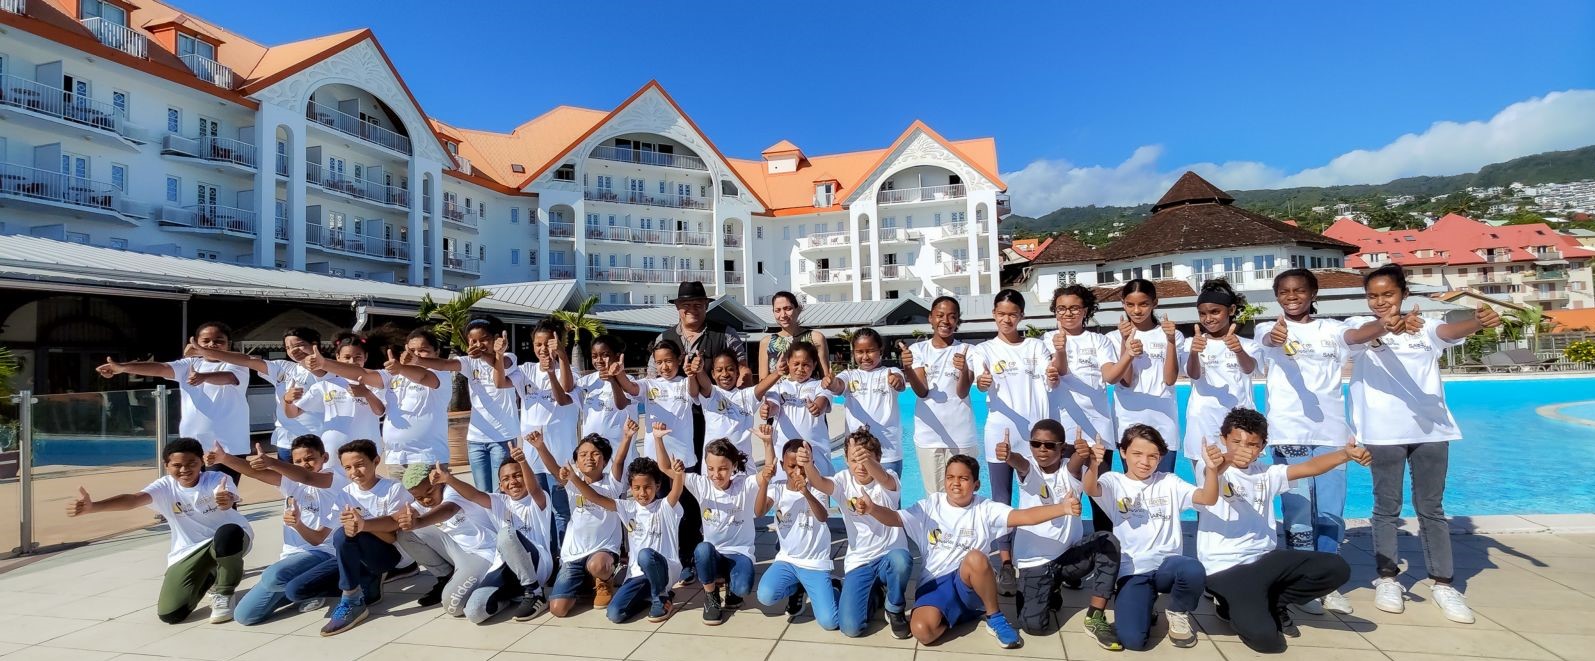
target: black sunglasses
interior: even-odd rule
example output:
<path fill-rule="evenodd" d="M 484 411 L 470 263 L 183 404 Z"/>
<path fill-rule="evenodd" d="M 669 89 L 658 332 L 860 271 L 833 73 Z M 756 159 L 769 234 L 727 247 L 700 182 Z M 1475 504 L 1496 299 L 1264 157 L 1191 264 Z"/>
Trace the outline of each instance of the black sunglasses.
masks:
<path fill-rule="evenodd" d="M 1064 444 L 1062 442 L 1050 441 L 1030 440 L 1030 446 L 1033 448 L 1037 448 L 1056 449 Z"/>

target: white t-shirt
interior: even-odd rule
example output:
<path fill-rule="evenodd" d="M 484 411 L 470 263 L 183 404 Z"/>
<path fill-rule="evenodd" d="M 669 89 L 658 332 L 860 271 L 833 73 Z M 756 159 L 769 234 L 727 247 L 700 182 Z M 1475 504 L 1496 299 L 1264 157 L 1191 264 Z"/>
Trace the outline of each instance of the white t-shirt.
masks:
<path fill-rule="evenodd" d="M 398 481 L 380 477 L 369 491 L 361 489 L 356 483 L 350 482 L 343 487 L 339 505 L 340 509 L 353 508 L 362 519 L 369 520 L 389 516 L 403 507 L 415 503 L 415 499 Z"/>
<path fill-rule="evenodd" d="M 1202 378 L 1191 380 L 1191 391 L 1187 404 L 1182 453 L 1189 458 L 1201 456 L 1204 439 L 1211 443 L 1220 442 L 1222 421 L 1230 410 L 1239 407 L 1254 409 L 1252 373 L 1244 371 L 1240 365 L 1239 356 L 1228 348 L 1221 337 L 1208 338 L 1206 346 L 1199 356 Z M 1251 356 L 1257 365 L 1261 365 L 1260 345 L 1252 339 L 1237 337 L 1244 352 Z M 1181 370 L 1185 369 L 1195 338 L 1188 338 L 1181 343 L 1178 359 Z"/>
<path fill-rule="evenodd" d="M 321 420 L 315 416 L 302 412 L 300 416 L 292 417 L 287 415 L 280 403 L 285 397 L 288 390 L 294 387 L 308 389 L 318 378 L 313 372 L 292 361 L 286 360 L 267 360 L 266 379 L 273 385 L 275 396 L 274 414 L 275 425 L 272 435 L 272 445 L 282 449 L 289 449 L 294 439 L 302 435 L 308 434 L 321 435 Z M 336 447 L 328 450 L 336 451 Z"/>
<path fill-rule="evenodd" d="M 1069 369 L 1060 376 L 1059 385 L 1050 393 L 1055 419 L 1065 427 L 1065 439 L 1072 442 L 1077 429 L 1082 428 L 1088 442 L 1095 445 L 1098 437 L 1111 448 L 1117 438 L 1115 414 L 1110 405 L 1107 387 L 1103 380 L 1102 367 L 1119 361 L 1118 345 L 1103 334 L 1084 330 L 1078 335 L 1068 336 L 1065 347 Z M 1059 331 L 1051 331 L 1043 336 L 1042 343 L 1048 347 L 1055 347 L 1054 339 Z"/>
<path fill-rule="evenodd" d="M 1079 541 L 1083 532 L 1083 524 L 1079 516 L 1066 515 L 1042 523 L 1016 528 L 1013 543 L 1014 565 L 1020 569 L 1042 566 L 1062 555 L 1068 548 Z M 1032 460 L 1030 470 L 1019 481 L 1019 508 L 1027 508 L 1058 504 L 1071 496 L 1082 497 L 1082 485 L 1067 471 L 1067 461 L 1061 464 L 1056 472 L 1049 474 L 1041 470 Z"/>
<path fill-rule="evenodd" d="M 575 486 L 567 483 L 566 487 L 570 510 L 560 555 L 562 562 L 578 560 L 600 550 L 606 550 L 619 554 L 622 532 L 621 522 L 617 514 L 588 501 Z M 592 489 L 601 495 L 613 499 L 618 498 L 625 489 L 605 468 L 602 479 L 591 483 Z"/>
<path fill-rule="evenodd" d="M 1341 387 L 1341 374 L 1351 352 L 1344 340 L 1345 327 L 1342 322 L 1329 319 L 1316 319 L 1304 324 L 1281 319 L 1273 324 L 1259 324 L 1254 333 L 1267 373 L 1267 417 L 1270 428 L 1269 441 L 1273 444 L 1344 446 L 1350 434 Z M 1268 347 L 1264 340 L 1278 323 L 1287 323 L 1288 333 L 1286 344 L 1280 347 Z"/>
<path fill-rule="evenodd" d="M 766 399 L 781 407 L 781 414 L 777 419 L 774 442 L 775 451 L 779 455 L 787 440 L 801 438 L 809 443 L 816 466 L 823 474 L 830 475 L 834 470 L 830 455 L 830 435 L 825 415 L 815 416 L 809 413 L 807 405 L 815 397 L 831 398 L 831 393 L 821 388 L 821 380 L 813 379 L 800 383 L 782 378 L 766 394 Z M 784 475 L 784 470 L 778 465 L 778 475 Z"/>
<path fill-rule="evenodd" d="M 520 435 L 522 439 L 534 431 L 542 431 L 545 445 L 556 461 L 570 461 L 578 440 L 579 418 L 578 394 L 567 393 L 572 403 L 562 406 L 556 403 L 552 387 L 552 380 L 539 363 L 522 363 L 507 374 L 520 399 Z M 522 440 L 523 449 L 534 472 L 551 473 L 558 470 L 544 465 L 539 453 Z"/>
<path fill-rule="evenodd" d="M 636 399 L 628 397 L 628 405 L 624 408 L 617 408 L 614 393 L 614 386 L 595 372 L 578 378 L 577 383 L 582 409 L 581 436 L 594 433 L 598 434 L 617 446 L 621 440 L 625 422 L 636 415 Z"/>
<path fill-rule="evenodd" d="M 701 507 L 703 539 L 711 544 L 721 555 L 734 553 L 755 561 L 755 507 L 758 490 L 757 479 L 744 473 L 733 474 L 728 488 L 722 491 L 704 476 L 688 473 L 685 486 L 698 501 Z"/>
<path fill-rule="evenodd" d="M 451 538 L 465 551 L 481 557 L 491 563 L 497 558 L 497 529 L 493 515 L 486 509 L 466 499 L 450 487 L 444 486 L 441 503 L 452 503 L 458 506 L 458 511 L 443 521 L 436 524 L 437 528 Z M 425 515 L 433 510 L 416 502 L 416 512 Z"/>
<path fill-rule="evenodd" d="M 1196 538 L 1198 558 L 1210 575 L 1231 567 L 1248 563 L 1276 548 L 1275 497 L 1289 490 L 1288 466 L 1283 464 L 1263 464 L 1254 462 L 1244 470 L 1232 466 L 1226 467 L 1221 475 L 1220 496 L 1216 504 L 1209 506 L 1196 505 L 1199 514 Z"/>
<path fill-rule="evenodd" d="M 641 550 L 650 549 L 665 557 L 669 568 L 669 582 L 672 586 L 680 577 L 682 566 L 679 559 L 678 538 L 678 526 L 684 510 L 679 503 L 671 505 L 666 497 L 659 497 L 645 507 L 630 499 L 616 501 L 616 513 L 628 534 L 629 561 L 627 578 L 642 576 L 643 572 L 640 562 Z"/>
<path fill-rule="evenodd" d="M 1180 520 L 1180 512 L 1191 508 L 1195 487 L 1172 474 L 1157 472 L 1144 482 L 1134 480 L 1122 473 L 1106 473 L 1099 476 L 1100 499 L 1113 525 L 1113 534 L 1121 545 L 1120 577 L 1156 571 L 1166 558 L 1183 554 L 1183 541 Z"/>
<path fill-rule="evenodd" d="M 923 566 L 919 579 L 921 585 L 952 572 L 957 571 L 968 552 L 972 550 L 990 554 L 995 541 L 1010 531 L 1007 521 L 1013 507 L 975 495 L 968 506 L 960 508 L 950 503 L 945 493 L 930 493 L 922 500 L 910 507 L 898 512 L 906 534 L 922 550 Z"/>
<path fill-rule="evenodd" d="M 165 363 L 173 372 L 173 381 L 179 385 L 180 399 L 179 436 L 197 439 L 207 450 L 218 441 L 227 453 L 237 455 L 251 453 L 249 411 L 246 395 L 250 372 L 246 367 L 219 362 L 206 361 L 198 357 L 189 357 Z M 232 373 L 237 380 L 237 385 L 188 384 L 187 380 L 191 372 L 206 373 Z"/>
<path fill-rule="evenodd" d="M 652 431 L 652 423 L 662 423 L 670 430 L 664 439 L 666 450 L 675 459 L 681 460 L 686 468 L 697 466 L 698 458 L 694 450 L 692 403 L 686 379 L 681 374 L 671 379 L 647 378 L 638 380 L 639 391 L 648 419 L 642 426 L 642 448 L 638 455 L 652 458 L 663 466 L 669 466 L 666 458 L 657 456 Z"/>
<path fill-rule="evenodd" d="M 992 374 L 993 384 L 986 394 L 988 410 L 984 431 L 985 462 L 997 463 L 996 444 L 1002 441 L 1005 431 L 1009 432 L 1012 449 L 1027 457 L 1030 453 L 1028 443 L 1019 442 L 1027 438 L 1033 425 L 1040 420 L 1050 417 L 1050 391 L 1047 384 L 1046 371 L 1052 355 L 1048 346 L 1034 338 L 1025 338 L 1016 346 L 999 339 L 987 340 L 970 352 L 969 365 L 977 380 L 988 368 Z"/>
<path fill-rule="evenodd" d="M 1132 360 L 1129 369 L 1135 374 L 1134 387 L 1114 386 L 1115 413 L 1120 430 L 1134 424 L 1145 424 L 1157 429 L 1166 441 L 1172 444 L 1179 438 L 1177 404 L 1174 387 L 1166 384 L 1164 377 L 1165 358 L 1171 351 L 1176 354 L 1184 336 L 1177 331 L 1172 346 L 1160 326 L 1147 331 L 1135 330 L 1132 337 L 1142 343 L 1143 353 Z"/>
<path fill-rule="evenodd" d="M 834 497 L 847 528 L 848 549 L 844 559 L 844 573 L 874 561 L 893 549 L 907 549 L 906 538 L 902 528 L 884 525 L 872 516 L 857 514 L 852 505 L 853 499 L 862 495 L 869 497 L 877 506 L 897 510 L 900 506 L 900 491 L 888 490 L 878 479 L 866 485 L 859 483 L 849 468 L 842 468 L 831 477 L 834 483 Z M 895 472 L 886 470 L 894 478 L 898 478 Z"/>
<path fill-rule="evenodd" d="M 491 363 L 486 360 L 465 355 L 456 356 L 461 372 L 466 375 L 472 411 L 466 440 L 471 443 L 499 443 L 519 438 L 518 407 L 514 388 L 499 388 L 495 379 Z M 506 374 L 517 366 L 514 354 L 504 354 L 509 364 Z"/>
<path fill-rule="evenodd" d="M 350 441 L 363 439 L 373 441 L 381 454 L 384 445 L 380 420 L 365 397 L 354 395 L 349 388 L 351 382 L 340 376 L 329 374 L 324 378 L 312 384 L 295 404 L 304 411 L 322 418 L 322 442 L 333 452 Z M 334 472 L 341 472 L 341 461 Z"/>
<path fill-rule="evenodd" d="M 1440 323 L 1427 319 L 1424 327 L 1416 333 L 1387 335 L 1353 349 L 1353 369 L 1350 383 L 1351 417 L 1359 442 L 1371 445 L 1388 445 L 1459 440 L 1462 435 L 1446 402 L 1438 362 L 1445 349 L 1465 342 L 1466 337 L 1447 342 L 1438 335 Z M 1348 327 L 1372 321 L 1372 317 L 1348 319 Z"/>
<path fill-rule="evenodd" d="M 234 508 L 222 509 L 216 505 L 215 492 L 220 487 L 236 495 L 237 491 L 230 477 L 218 471 L 202 472 L 199 480 L 193 488 L 184 488 L 171 476 L 163 476 L 143 489 L 152 499 L 147 507 L 165 519 L 169 526 L 171 543 L 167 558 L 168 567 L 183 559 L 214 538 L 218 529 L 225 524 L 237 524 L 252 538 L 252 529 L 247 519 Z"/>
<path fill-rule="evenodd" d="M 332 485 L 324 489 L 306 485 L 283 478 L 278 485 L 278 490 L 285 499 L 284 504 L 286 509 L 288 498 L 293 499 L 300 511 L 299 521 L 308 528 L 319 530 L 328 530 L 329 533 L 321 544 L 311 545 L 292 527 L 284 525 L 282 557 L 314 550 L 334 555 L 331 530 L 340 526 L 339 496 L 349 481 L 336 471 L 323 471 L 332 473 Z"/>
<path fill-rule="evenodd" d="M 802 493 L 787 488 L 788 482 L 783 478 L 770 482 L 767 493 L 775 505 L 775 517 L 780 548 L 775 558 L 778 562 L 783 561 L 799 568 L 829 572 L 835 566 L 830 554 L 831 536 L 827 521 L 815 516 L 809 503 Z M 825 495 L 810 487 L 809 491 L 823 504 L 827 501 Z"/>
<path fill-rule="evenodd" d="M 953 367 L 953 355 L 964 353 L 967 365 L 972 345 L 954 339 L 948 347 L 936 348 L 930 339 L 913 344 L 911 348 L 917 368 L 924 368 L 924 380 L 929 393 L 915 405 L 914 440 L 916 447 L 956 449 L 975 446 L 973 410 L 969 399 L 958 395 L 959 371 Z"/>
<path fill-rule="evenodd" d="M 542 552 L 543 557 L 537 564 L 537 581 L 546 581 L 551 573 L 552 564 L 551 559 L 551 515 L 548 507 L 539 507 L 534 499 L 529 494 L 518 500 L 513 499 L 502 492 L 489 493 L 491 509 L 490 514 L 502 534 L 505 529 L 512 532 L 518 532 Z"/>
<path fill-rule="evenodd" d="M 386 410 L 383 426 L 383 443 L 387 448 L 386 463 L 396 465 L 442 462 L 449 458 L 447 443 L 448 404 L 452 394 L 454 375 L 450 372 L 430 370 L 440 383 L 435 389 L 381 369 L 379 375 L 385 385 L 383 393 Z"/>
<path fill-rule="evenodd" d="M 865 426 L 880 442 L 882 450 L 881 462 L 890 463 L 903 460 L 901 441 L 902 429 L 899 400 L 899 392 L 889 384 L 889 377 L 894 374 L 901 378 L 903 373 L 897 368 L 878 367 L 873 370 L 851 369 L 843 371 L 836 378 L 843 380 L 847 428 L 849 432 Z"/>
<path fill-rule="evenodd" d="M 697 398 L 703 414 L 705 428 L 704 433 L 705 444 L 719 438 L 727 438 L 744 454 L 753 457 L 753 429 L 758 411 L 759 403 L 752 388 L 729 390 L 722 389 L 717 386 L 711 386 L 711 394 Z"/>

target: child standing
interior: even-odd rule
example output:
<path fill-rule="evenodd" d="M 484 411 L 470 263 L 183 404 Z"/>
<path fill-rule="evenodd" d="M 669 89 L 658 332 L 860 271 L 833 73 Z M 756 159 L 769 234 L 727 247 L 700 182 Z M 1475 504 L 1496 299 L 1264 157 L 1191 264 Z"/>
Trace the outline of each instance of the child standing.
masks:
<path fill-rule="evenodd" d="M 1179 346 L 1180 360 L 1192 385 L 1187 405 L 1183 450 L 1186 457 L 1196 465 L 1205 454 L 1203 444 L 1214 443 L 1221 436 L 1220 427 L 1229 411 L 1239 408 L 1254 409 L 1252 379 L 1257 367 L 1260 348 L 1254 340 L 1239 336 L 1235 317 L 1246 302 L 1223 278 L 1204 282 L 1196 306 L 1199 319 L 1197 333 Z"/>
<path fill-rule="evenodd" d="M 450 459 L 447 444 L 447 408 L 454 384 L 450 373 L 422 368 L 416 359 L 437 357 L 439 349 L 438 339 L 427 329 L 416 329 L 409 334 L 400 352 L 388 347 L 386 361 L 380 370 L 368 370 L 357 364 L 310 359 L 330 372 L 380 391 L 384 405 L 381 444 L 385 449 L 385 476 L 400 478 L 405 467 L 412 464 L 430 465 Z"/>
<path fill-rule="evenodd" d="M 784 445 L 781 455 L 785 476 L 775 478 L 759 496 L 755 508 L 761 516 L 773 506 L 780 548 L 774 561 L 762 576 L 757 589 L 758 600 L 767 606 L 789 597 L 787 611 L 790 620 L 801 614 L 805 598 L 812 603 L 816 623 L 824 630 L 833 631 L 838 628 L 837 593 L 830 576 L 834 563 L 830 554 L 831 534 L 827 523 L 829 515 L 823 496 L 808 485 L 807 474 L 817 469 L 810 443 L 800 438 L 793 438 Z"/>
<path fill-rule="evenodd" d="M 331 373 L 304 389 L 291 387 L 286 390 L 282 406 L 285 414 L 292 417 L 308 414 L 321 420 L 323 442 L 338 447 L 354 440 L 371 440 L 381 446 L 381 430 L 380 417 L 385 413 L 385 401 L 360 379 L 350 379 Z M 362 373 L 367 354 L 365 340 L 356 333 L 339 333 L 334 341 L 336 362 Z M 319 347 L 312 346 L 306 365 L 315 370 L 327 369 L 326 361 L 321 357 Z"/>
<path fill-rule="evenodd" d="M 519 424 L 515 390 L 507 385 L 503 375 L 516 367 L 516 357 L 507 351 L 507 331 L 495 333 L 495 323 L 486 319 L 474 319 L 467 324 L 464 331 L 467 345 L 466 354 L 449 359 L 415 357 L 415 364 L 431 370 L 466 374 L 471 406 L 471 416 L 467 436 L 468 456 L 474 485 L 486 492 L 496 491 L 497 467 L 508 459 L 509 446 L 519 441 Z"/>
<path fill-rule="evenodd" d="M 306 369 L 301 364 L 311 353 L 310 347 L 321 343 L 320 333 L 311 327 L 288 328 L 283 338 L 283 348 L 289 360 L 267 360 L 249 354 L 231 351 L 224 348 L 211 348 L 192 341 L 187 352 L 209 361 L 216 361 L 245 367 L 261 375 L 273 386 L 277 401 L 282 401 L 290 388 L 307 388 L 326 374 Z M 275 423 L 270 443 L 276 448 L 278 460 L 292 461 L 291 443 L 305 435 L 320 435 L 321 418 L 307 414 L 290 418 L 280 406 L 274 408 Z"/>
<path fill-rule="evenodd" d="M 906 348 L 900 347 L 900 359 L 906 381 L 920 399 L 914 411 L 914 439 L 920 471 L 926 494 L 941 490 L 947 461 L 954 455 L 974 455 L 977 451 L 972 406 L 967 396 L 975 378 L 968 366 L 968 353 L 973 347 L 954 338 L 961 323 L 961 309 L 956 297 L 942 296 L 934 300 L 930 312 L 931 337 Z"/>
<path fill-rule="evenodd" d="M 830 436 L 825 417 L 831 406 L 831 398 L 820 379 L 814 378 L 815 371 L 820 367 L 820 354 L 814 346 L 804 341 L 795 341 L 790 346 L 784 358 L 778 362 L 777 368 L 755 386 L 755 394 L 767 402 L 763 408 L 772 409 L 767 418 L 775 418 L 775 438 L 801 439 L 808 443 L 817 465 L 821 471 L 827 474 L 834 472 L 830 456 Z M 784 460 L 777 473 L 778 480 L 784 473 Z"/>
<path fill-rule="evenodd" d="M 726 438 L 745 456 L 752 456 L 754 417 L 759 407 L 759 395 L 754 387 L 739 388 L 740 364 L 734 351 L 726 349 L 712 357 L 710 370 L 704 370 L 700 355 L 687 362 L 685 368 L 689 381 L 689 392 L 702 408 L 704 420 L 704 437 L 711 439 Z M 704 461 L 708 461 L 706 447 Z"/>
<path fill-rule="evenodd" d="M 643 455 L 650 455 L 660 467 L 669 467 L 672 459 L 682 462 L 687 471 L 699 472 L 699 457 L 694 445 L 694 419 L 687 377 L 682 375 L 682 349 L 674 340 L 665 339 L 657 342 L 651 352 L 658 376 L 621 382 L 628 396 L 642 399 L 655 436 L 660 442 L 643 449 Z M 692 493 L 684 492 L 680 497 L 683 513 L 679 520 L 680 528 L 676 537 L 680 544 L 677 559 L 684 569 L 681 574 L 682 587 L 696 581 L 696 572 L 693 561 L 695 550 L 703 538 L 701 515 L 698 502 Z"/>
<path fill-rule="evenodd" d="M 663 622 L 675 611 L 673 586 L 681 573 L 681 564 L 675 557 L 678 545 L 675 538 L 682 510 L 679 500 L 685 484 L 685 469 L 679 460 L 674 460 L 668 477 L 654 460 L 640 456 L 632 462 L 627 471 L 631 499 L 619 500 L 601 494 L 584 480 L 585 475 L 578 471 L 571 471 L 571 481 L 585 498 L 596 506 L 617 513 L 627 533 L 630 556 L 627 579 L 617 590 L 607 609 L 608 620 L 615 623 L 625 622 L 646 608 L 649 622 Z M 661 497 L 660 492 L 668 482 L 670 491 Z"/>
<path fill-rule="evenodd" d="M 569 361 L 559 341 L 564 327 L 552 320 L 543 320 L 533 331 L 532 344 L 537 363 L 522 363 L 507 373 L 508 380 L 520 397 L 520 435 L 528 444 L 522 446 L 522 451 L 529 460 L 540 489 L 551 496 L 554 518 L 552 543 L 557 545 L 563 536 L 570 514 L 570 505 L 564 489 L 555 486 L 559 465 L 546 465 L 529 443 L 530 435 L 537 433 L 542 441 L 550 445 L 549 452 L 556 457 L 570 457 L 578 438 L 579 412 L 573 393 L 576 385 Z"/>
<path fill-rule="evenodd" d="M 162 453 L 167 474 L 138 492 L 122 494 L 96 501 L 80 486 L 77 497 L 66 505 L 68 517 L 100 512 L 124 511 L 146 506 L 163 518 L 170 528 L 171 545 L 167 557 L 167 567 L 157 602 L 157 615 L 164 623 L 175 624 L 184 621 L 209 592 L 212 623 L 225 623 L 233 618 L 234 592 L 243 575 L 243 559 L 251 544 L 252 528 L 236 507 L 238 500 L 232 479 L 220 471 L 204 471 L 203 447 L 193 438 L 180 438 L 167 444 Z"/>
<path fill-rule="evenodd" d="M 431 473 L 431 481 L 453 490 L 466 500 L 488 511 L 497 525 L 497 560 L 478 586 L 470 592 L 464 607 L 465 616 L 473 623 L 482 624 L 515 598 L 520 596 L 520 602 L 511 617 L 517 621 L 528 621 L 540 615 L 548 606 L 541 587 L 551 573 L 549 498 L 534 479 L 525 455 L 518 444 L 511 447 L 511 457 L 499 469 L 500 492 L 487 494 L 465 483 L 437 464 Z M 528 435 L 528 443 L 535 447 L 545 443 L 540 431 Z"/>
<path fill-rule="evenodd" d="M 1098 475 L 1099 461 L 1089 462 L 1082 482 L 1084 492 L 1112 505 L 1113 533 L 1121 549 L 1115 606 L 1115 629 L 1124 648 L 1138 651 L 1148 649 L 1154 606 L 1160 594 L 1170 594 L 1166 615 L 1170 640 L 1178 647 L 1193 647 L 1198 640 L 1190 617 L 1204 591 L 1205 573 L 1200 562 L 1183 555 L 1183 540 L 1180 525 L 1181 512 L 1196 505 L 1213 505 L 1218 499 L 1218 473 L 1223 467 L 1223 456 L 1216 446 L 1206 446 L 1206 476 L 1200 489 L 1158 468 L 1169 451 L 1161 434 L 1151 426 L 1135 423 L 1124 430 L 1119 446 L 1126 472 Z M 1094 455 L 1104 452 L 1101 448 L 1092 448 Z"/>
<path fill-rule="evenodd" d="M 1156 313 L 1158 296 L 1154 283 L 1137 277 L 1127 282 L 1120 290 L 1124 316 L 1119 325 L 1123 349 L 1121 353 L 1131 361 L 1114 390 L 1116 419 L 1121 427 L 1137 424 L 1151 426 L 1165 439 L 1179 438 L 1177 405 L 1174 386 L 1179 374 L 1177 355 L 1183 336 L 1168 317 L 1159 322 Z M 1175 454 L 1171 451 L 1163 455 L 1157 470 L 1167 473 L 1174 472 Z"/>
<path fill-rule="evenodd" d="M 856 367 L 824 380 L 831 393 L 844 395 L 847 429 L 866 429 L 877 439 L 882 451 L 881 464 L 895 474 L 901 473 L 903 462 L 901 443 L 901 419 L 898 395 L 907 387 L 902 370 L 880 366 L 885 345 L 878 332 L 870 328 L 859 328 L 852 337 L 853 357 Z"/>
<path fill-rule="evenodd" d="M 618 338 L 610 335 L 600 335 L 593 340 L 590 347 L 590 356 L 594 371 L 577 379 L 577 394 L 582 404 L 581 434 L 585 437 L 595 434 L 606 439 L 620 438 L 628 421 L 635 418 L 634 400 L 628 395 L 627 384 L 631 386 L 630 391 L 635 391 L 635 385 L 625 371 L 623 354 L 624 346 Z"/>
<path fill-rule="evenodd" d="M 699 579 L 703 581 L 705 593 L 703 620 L 706 625 L 716 626 L 722 623 L 725 609 L 736 610 L 751 590 L 755 559 L 755 526 L 757 515 L 755 507 L 758 496 L 768 485 L 773 472 L 772 450 L 766 449 L 766 467 L 755 478 L 747 473 L 749 457 L 727 438 L 717 438 L 705 446 L 705 469 L 703 475 L 690 474 L 686 475 L 686 487 L 703 507 L 703 541 L 695 548 L 694 561 Z"/>
<path fill-rule="evenodd" d="M 619 452 L 615 454 L 608 440 L 593 433 L 585 437 L 577 444 L 568 462 L 556 473 L 557 487 L 565 489 L 573 509 L 559 555 L 561 563 L 550 594 L 550 613 L 556 617 L 567 617 L 580 593 L 590 589 L 594 592 L 593 608 L 605 608 L 613 601 L 611 583 L 621 547 L 622 528 L 620 519 L 614 511 L 600 507 L 585 497 L 580 487 L 573 483 L 573 474 L 580 472 L 580 481 L 593 491 L 610 499 L 619 498 L 624 489 L 619 480 L 623 473 L 626 453 L 638 428 L 637 422 L 627 421 Z M 545 465 L 561 465 L 545 446 L 534 446 Z"/>
<path fill-rule="evenodd" d="M 1086 324 L 1093 319 L 1098 309 L 1098 298 L 1090 288 L 1076 284 L 1056 289 L 1052 298 L 1051 308 L 1060 329 L 1043 335 L 1043 343 L 1053 349 L 1053 363 L 1048 372 L 1050 378 L 1057 378 L 1051 399 L 1055 419 L 1063 425 L 1066 436 L 1084 437 L 1091 445 L 1102 445 L 1105 439 L 1116 438 L 1115 413 L 1109 402 L 1108 384 L 1118 382 L 1130 366 L 1133 356 L 1120 354 L 1118 344 L 1102 334 L 1086 330 Z M 1111 520 L 1101 505 L 1092 501 L 1093 530 L 1106 531 L 1111 528 Z M 1112 448 L 1104 447 L 1102 473 L 1111 470 L 1113 455 Z"/>

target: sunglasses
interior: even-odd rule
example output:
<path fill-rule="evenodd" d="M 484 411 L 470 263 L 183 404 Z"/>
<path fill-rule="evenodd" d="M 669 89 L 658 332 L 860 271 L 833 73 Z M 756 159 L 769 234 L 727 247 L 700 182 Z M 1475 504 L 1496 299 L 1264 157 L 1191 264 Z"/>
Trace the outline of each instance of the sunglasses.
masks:
<path fill-rule="evenodd" d="M 1054 441 L 1048 441 L 1030 440 L 1029 442 L 1031 447 L 1037 449 L 1056 449 L 1064 444 L 1063 443 Z"/>

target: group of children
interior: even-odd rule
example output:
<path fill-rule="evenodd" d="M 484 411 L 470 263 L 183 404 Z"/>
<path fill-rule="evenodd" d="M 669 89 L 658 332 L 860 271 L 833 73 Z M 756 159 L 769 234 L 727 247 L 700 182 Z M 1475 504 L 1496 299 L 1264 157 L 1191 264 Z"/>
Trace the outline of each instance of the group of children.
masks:
<path fill-rule="evenodd" d="M 1195 337 L 1187 338 L 1156 313 L 1157 289 L 1145 279 L 1124 284 L 1118 336 L 1086 330 L 1098 308 L 1094 292 L 1078 285 L 1058 289 L 1051 302 L 1059 327 L 1038 340 L 1021 333 L 1025 298 L 1009 289 L 995 297 L 996 337 L 973 347 L 956 339 L 962 312 L 951 296 L 932 303 L 929 339 L 897 347 L 901 368 L 884 367 L 885 341 L 871 328 L 852 334 L 852 368 L 832 374 L 821 348 L 800 338 L 785 342 L 763 378 L 747 385 L 736 353 L 688 354 L 668 339 L 651 346 L 652 376 L 628 376 L 618 339 L 602 335 L 591 344 L 592 373 L 575 375 L 561 343 L 563 329 L 546 322 L 533 331 L 534 363 L 518 363 L 489 321 L 470 322 L 465 355 L 443 359 L 435 336 L 418 330 L 371 370 L 362 338 L 342 333 L 327 359 L 313 330 L 293 328 L 284 339 L 287 361 L 231 353 L 225 325 L 203 324 L 179 361 L 103 364 L 101 374 L 131 373 L 177 380 L 184 397 L 179 439 L 165 447 L 167 475 L 141 492 L 95 501 L 82 492 L 69 514 L 150 506 L 167 519 L 174 531 L 159 616 L 180 622 L 210 593 L 212 620 L 254 624 L 291 605 L 306 611 L 334 601 L 323 635 L 339 634 L 365 620 L 387 581 L 424 567 L 437 581 L 420 600 L 480 623 L 512 604 L 514 620 L 570 615 L 587 597 L 616 623 L 641 615 L 662 622 L 676 610 L 675 588 L 702 583 L 704 624 L 719 625 L 750 596 L 849 636 L 864 635 L 877 609 L 894 636 L 931 643 L 959 624 L 977 620 L 1007 649 L 1023 641 L 999 607 L 999 594 L 1014 594 L 1021 629 L 1035 635 L 1049 630 L 1064 588 L 1089 590 L 1083 628 L 1106 650 L 1148 648 L 1158 596 L 1167 593 L 1168 638 L 1179 647 L 1196 644 L 1191 613 L 1205 594 L 1251 649 L 1277 653 L 1294 630 L 1287 607 L 1351 612 L 1339 590 L 1350 574 L 1339 550 L 1347 462 L 1372 466 L 1375 490 L 1376 606 L 1397 613 L 1403 608 L 1394 537 L 1404 471 L 1410 466 L 1435 601 L 1452 620 L 1472 621 L 1460 593 L 1451 586 L 1449 543 L 1442 506 L 1447 441 L 1460 438 L 1439 381 L 1438 352 L 1499 320 L 1485 307 L 1471 320 L 1438 324 L 1403 310 L 1407 284 L 1400 269 L 1377 269 L 1365 279 L 1371 316 L 1343 322 L 1313 318 L 1314 274 L 1293 268 L 1273 282 L 1282 317 L 1242 338 L 1235 317 L 1245 302 L 1220 279 L 1202 287 Z M 284 495 L 284 552 L 241 601 L 234 598 L 252 531 L 235 506 L 242 476 L 272 484 Z M 471 400 L 469 483 L 444 467 L 451 372 L 465 373 Z M 272 452 L 247 444 L 246 369 L 272 382 L 281 401 Z M 903 445 L 898 394 L 916 394 L 914 443 L 928 496 L 917 504 L 900 503 Z M 755 586 L 755 521 L 772 514 L 779 549 Z M 825 414 L 839 395 L 850 431 L 834 465 Z M 837 580 L 829 520 L 833 502 L 842 519 L 848 548 Z M 1196 560 L 1183 555 L 1180 515 L 1198 510 Z M 1270 409 L 1266 418 L 1252 407 L 1252 375 L 1266 370 Z M 1181 436 L 1173 386 L 1182 373 L 1193 384 Z M 985 392 L 988 414 L 978 448 L 969 391 Z M 1196 486 L 1174 476 L 1175 440 L 1198 475 Z M 1339 381 L 1345 361 L 1353 361 L 1349 423 Z M 924 563 L 909 607 L 912 543 Z M 1273 502 L 1282 496 L 1285 546 L 1278 545 Z M 993 498 L 979 496 L 982 467 L 983 456 Z M 1081 517 L 1090 501 L 1092 532 Z M 754 468 L 755 440 L 765 462 Z"/>

